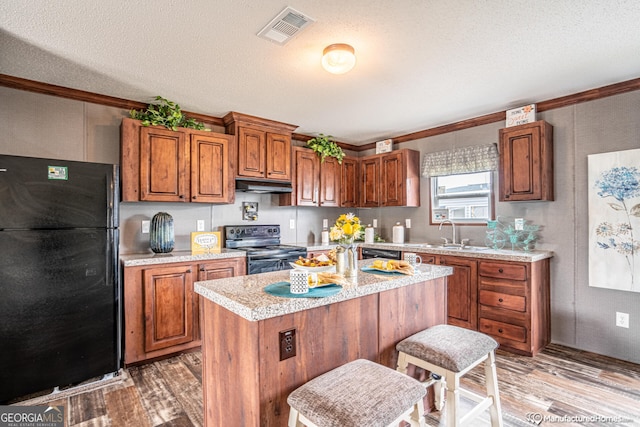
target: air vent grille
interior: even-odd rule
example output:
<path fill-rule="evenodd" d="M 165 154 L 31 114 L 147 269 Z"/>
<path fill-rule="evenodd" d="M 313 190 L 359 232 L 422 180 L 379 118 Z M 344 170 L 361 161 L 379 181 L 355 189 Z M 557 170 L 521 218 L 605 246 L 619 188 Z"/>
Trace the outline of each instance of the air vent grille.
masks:
<path fill-rule="evenodd" d="M 311 18 L 301 13 L 290 7 L 287 7 L 259 32 L 257 36 L 281 45 L 285 44 L 295 36 L 303 29 L 315 21 Z"/>

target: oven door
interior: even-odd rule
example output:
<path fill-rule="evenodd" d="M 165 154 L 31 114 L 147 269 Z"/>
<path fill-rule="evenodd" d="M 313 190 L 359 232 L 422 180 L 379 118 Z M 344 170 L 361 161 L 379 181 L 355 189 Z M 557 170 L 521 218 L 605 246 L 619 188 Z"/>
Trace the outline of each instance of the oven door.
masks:
<path fill-rule="evenodd" d="M 249 275 L 262 273 L 274 271 L 287 270 L 292 269 L 289 263 L 295 261 L 298 257 L 288 257 L 284 258 L 280 257 L 267 257 L 269 258 L 248 259 L 247 268 Z"/>

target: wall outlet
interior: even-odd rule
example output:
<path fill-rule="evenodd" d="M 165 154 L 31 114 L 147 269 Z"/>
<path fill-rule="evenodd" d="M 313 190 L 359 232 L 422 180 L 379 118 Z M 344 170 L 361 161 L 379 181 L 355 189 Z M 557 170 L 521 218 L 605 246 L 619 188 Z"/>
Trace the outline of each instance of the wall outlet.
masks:
<path fill-rule="evenodd" d="M 373 219 L 372 227 L 373 226 L 375 228 L 379 227 L 378 226 L 378 222 L 377 219 Z"/>
<path fill-rule="evenodd" d="M 279 332 L 280 352 L 280 361 L 296 356 L 296 329 L 290 329 L 292 330 L 283 331 Z"/>
<path fill-rule="evenodd" d="M 202 232 L 200 231 L 205 231 L 205 221 L 203 220 L 197 220 L 197 230 L 195 231 Z"/>
<path fill-rule="evenodd" d="M 328 219 L 323 219 L 322 224 L 323 228 L 327 229 L 328 227 Z"/>
<path fill-rule="evenodd" d="M 408 229 L 412 228 L 411 227 L 411 219 L 405 219 L 405 227 Z"/>
<path fill-rule="evenodd" d="M 150 231 L 150 221 L 148 220 L 143 220 L 141 223 L 141 233 L 144 234 L 148 234 Z"/>
<path fill-rule="evenodd" d="M 290 227 L 290 229 L 295 229 L 295 219 L 290 219 L 289 225 Z"/>
<path fill-rule="evenodd" d="M 616 326 L 618 327 L 629 328 L 629 315 L 628 313 L 616 312 Z"/>

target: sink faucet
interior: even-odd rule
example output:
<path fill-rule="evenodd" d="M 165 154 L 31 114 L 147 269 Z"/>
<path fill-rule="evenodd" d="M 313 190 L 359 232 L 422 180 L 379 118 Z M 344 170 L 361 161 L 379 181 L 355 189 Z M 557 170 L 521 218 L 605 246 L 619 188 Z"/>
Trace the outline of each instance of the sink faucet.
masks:
<path fill-rule="evenodd" d="M 452 227 L 452 240 L 451 244 L 456 246 L 456 227 L 454 222 L 448 219 L 447 219 L 440 222 L 439 230 L 441 230 L 444 223 L 450 223 Z M 447 244 L 447 238 L 442 238 L 445 240 L 445 244 Z"/>

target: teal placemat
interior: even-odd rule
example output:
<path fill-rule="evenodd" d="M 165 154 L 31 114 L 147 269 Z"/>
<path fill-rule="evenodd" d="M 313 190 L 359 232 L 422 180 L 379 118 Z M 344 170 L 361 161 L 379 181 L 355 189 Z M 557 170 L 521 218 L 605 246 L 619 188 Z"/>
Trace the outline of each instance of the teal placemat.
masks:
<path fill-rule="evenodd" d="M 363 267 L 362 266 L 361 271 L 373 274 L 386 275 L 394 275 L 392 276 L 400 275 L 404 275 L 403 273 L 396 271 L 389 270 L 391 271 L 389 271 L 381 270 L 369 267 Z"/>
<path fill-rule="evenodd" d="M 264 291 L 272 295 L 290 298 L 319 298 L 331 296 L 339 293 L 342 289 L 342 285 L 333 284 L 315 288 L 310 288 L 308 293 L 302 294 L 292 294 L 290 291 L 290 283 L 284 281 L 270 284 L 265 287 Z"/>

